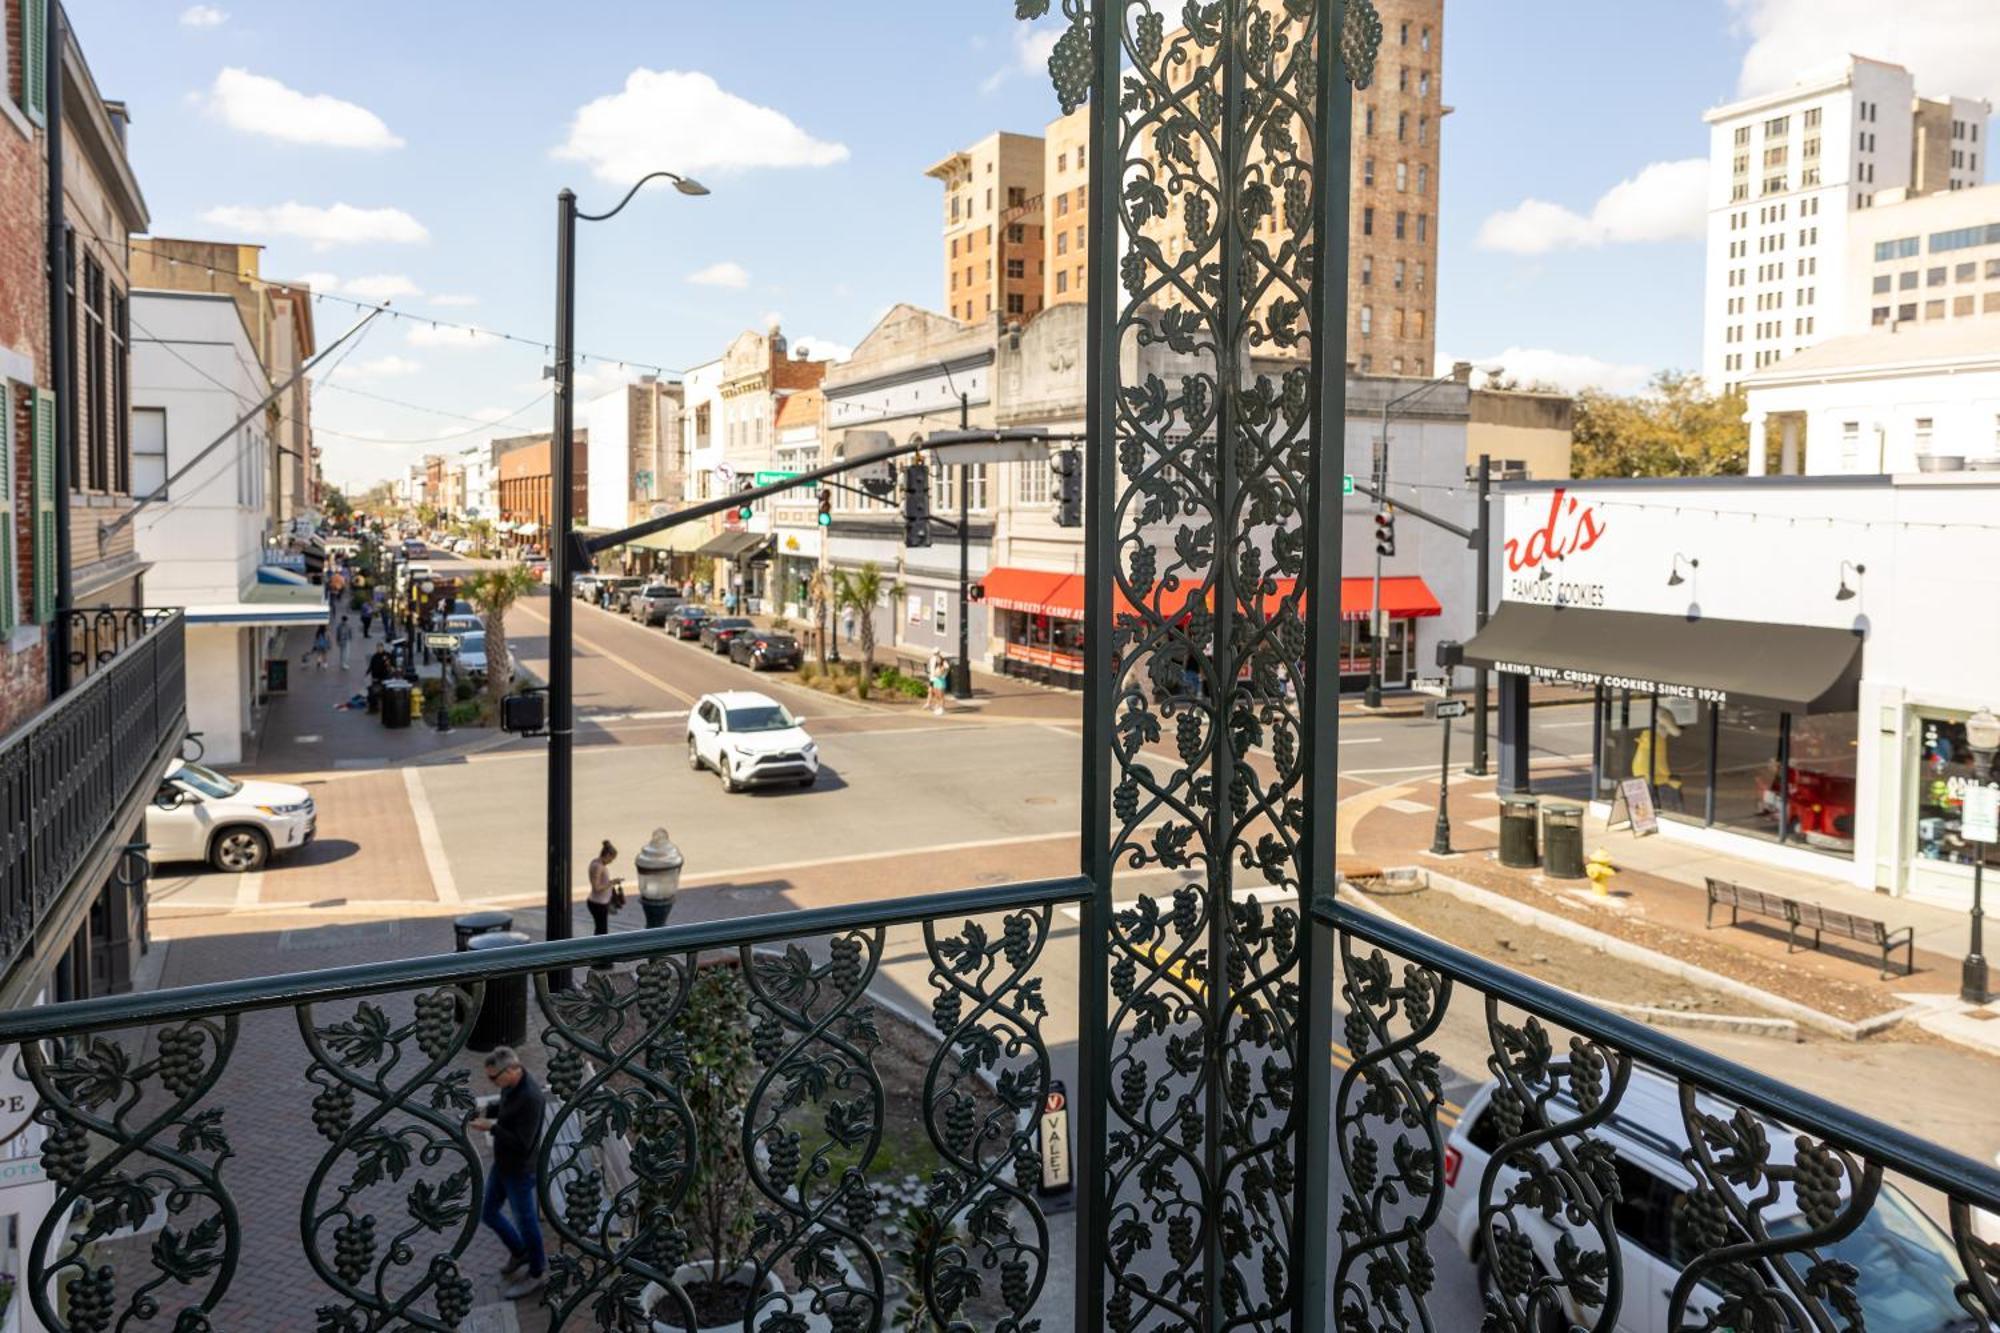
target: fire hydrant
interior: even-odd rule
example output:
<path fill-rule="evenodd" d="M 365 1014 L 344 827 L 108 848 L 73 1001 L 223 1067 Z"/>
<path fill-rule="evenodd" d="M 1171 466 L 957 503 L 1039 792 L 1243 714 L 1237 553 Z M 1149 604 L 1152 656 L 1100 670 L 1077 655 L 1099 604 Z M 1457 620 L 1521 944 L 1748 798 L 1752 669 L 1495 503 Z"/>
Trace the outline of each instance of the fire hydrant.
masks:
<path fill-rule="evenodd" d="M 1608 852 L 1603 847 L 1595 850 L 1587 860 L 1584 867 L 1585 873 L 1591 884 L 1593 893 L 1599 896 L 1608 896 L 1610 880 L 1617 872 Z"/>

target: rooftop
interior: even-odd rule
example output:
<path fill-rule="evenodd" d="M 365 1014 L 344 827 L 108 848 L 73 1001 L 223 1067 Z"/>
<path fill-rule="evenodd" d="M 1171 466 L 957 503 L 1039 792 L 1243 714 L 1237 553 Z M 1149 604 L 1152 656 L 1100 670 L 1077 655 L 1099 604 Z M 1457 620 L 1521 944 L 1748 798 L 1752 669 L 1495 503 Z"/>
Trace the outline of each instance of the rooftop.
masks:
<path fill-rule="evenodd" d="M 1991 321 L 1958 319 L 1905 325 L 1829 339 L 1744 378 L 1747 388 L 1767 387 L 1821 378 L 1836 378 L 1857 372 L 2000 369 L 2000 327 Z"/>

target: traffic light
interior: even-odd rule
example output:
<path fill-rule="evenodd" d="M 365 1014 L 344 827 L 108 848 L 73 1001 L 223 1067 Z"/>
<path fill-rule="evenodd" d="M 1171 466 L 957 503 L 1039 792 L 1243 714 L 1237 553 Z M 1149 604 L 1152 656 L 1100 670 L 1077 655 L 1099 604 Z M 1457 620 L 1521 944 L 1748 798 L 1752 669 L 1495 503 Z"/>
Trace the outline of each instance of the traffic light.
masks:
<path fill-rule="evenodd" d="M 752 519 L 754 512 L 754 505 L 751 501 L 745 500 L 740 502 L 737 511 L 738 517 L 746 521 Z M 739 491 L 746 492 L 752 490 L 755 483 L 746 479 L 740 484 Z"/>
<path fill-rule="evenodd" d="M 1392 511 L 1383 511 L 1376 514 L 1374 518 L 1376 533 L 1376 551 L 1378 556 L 1390 557 L 1395 555 L 1395 519 Z"/>
<path fill-rule="evenodd" d="M 831 493 L 830 488 L 822 487 L 818 498 L 817 519 L 818 525 L 823 528 L 829 528 L 832 522 L 831 509 Z"/>
<path fill-rule="evenodd" d="M 1051 455 L 1050 462 L 1057 479 L 1057 497 L 1055 520 L 1059 527 L 1080 527 L 1082 522 L 1082 471 L 1080 453 L 1074 449 L 1065 449 Z"/>
<path fill-rule="evenodd" d="M 904 490 L 905 546 L 911 548 L 931 546 L 929 477 L 927 465 L 921 462 L 912 462 L 903 469 Z"/>

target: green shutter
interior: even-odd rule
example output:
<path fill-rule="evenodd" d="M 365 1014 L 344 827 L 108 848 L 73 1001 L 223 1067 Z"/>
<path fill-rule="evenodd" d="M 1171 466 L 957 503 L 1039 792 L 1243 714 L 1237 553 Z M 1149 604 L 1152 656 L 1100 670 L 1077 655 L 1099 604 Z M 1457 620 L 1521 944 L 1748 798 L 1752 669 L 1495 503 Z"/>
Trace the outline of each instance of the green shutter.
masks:
<path fill-rule="evenodd" d="M 33 496 L 33 619 L 39 623 L 46 623 L 54 617 L 56 598 L 57 550 L 56 477 L 56 399 L 52 392 L 38 389 L 36 393 L 33 434 L 32 482 Z"/>
<path fill-rule="evenodd" d="M 45 124 L 49 91 L 46 26 L 48 0 L 22 0 L 21 42 L 22 106 L 29 118 L 37 125 Z"/>

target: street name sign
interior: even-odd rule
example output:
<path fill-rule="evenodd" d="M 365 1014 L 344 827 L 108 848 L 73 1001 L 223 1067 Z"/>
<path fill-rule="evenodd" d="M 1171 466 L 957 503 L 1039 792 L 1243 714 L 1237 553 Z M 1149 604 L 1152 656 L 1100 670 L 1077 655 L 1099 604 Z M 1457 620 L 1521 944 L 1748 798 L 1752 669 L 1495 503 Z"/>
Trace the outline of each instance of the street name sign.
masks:
<path fill-rule="evenodd" d="M 753 484 L 757 487 L 763 487 L 796 478 L 799 474 L 794 471 L 760 470 L 754 473 Z M 815 481 L 807 484 L 808 489 L 817 490 L 819 483 Z"/>
<path fill-rule="evenodd" d="M 1353 474 L 1343 474 L 1343 487 L 1342 492 L 1343 496 L 1351 496 L 1355 494 L 1355 479 Z"/>
<path fill-rule="evenodd" d="M 1439 699 L 1426 705 L 1426 716 L 1436 720 L 1448 720 L 1462 717 L 1466 714 L 1468 706 L 1465 700 Z"/>
<path fill-rule="evenodd" d="M 1450 691 L 1450 685 L 1448 677 L 1414 677 L 1411 687 L 1416 693 L 1442 698 L 1447 697 Z"/>

